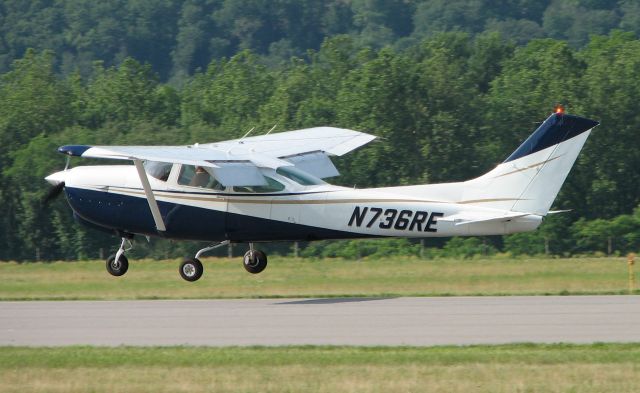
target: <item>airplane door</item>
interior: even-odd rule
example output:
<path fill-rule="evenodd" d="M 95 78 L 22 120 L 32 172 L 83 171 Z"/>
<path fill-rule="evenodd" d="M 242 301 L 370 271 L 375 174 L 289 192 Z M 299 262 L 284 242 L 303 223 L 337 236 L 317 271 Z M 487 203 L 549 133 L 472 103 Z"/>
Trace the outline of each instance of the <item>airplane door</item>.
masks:
<path fill-rule="evenodd" d="M 208 174 L 200 171 L 198 167 L 190 165 L 183 165 L 172 173 L 171 185 L 168 189 L 168 193 L 161 197 L 161 209 L 167 227 L 167 231 L 175 237 L 192 239 L 220 241 L 226 239 L 227 198 L 223 187 Z"/>
<path fill-rule="evenodd" d="M 234 241 L 252 241 L 262 239 L 265 232 L 269 232 L 269 221 L 271 210 L 270 197 L 245 190 L 245 187 L 231 187 L 232 192 L 227 193 L 226 232 L 226 239 Z"/>
<path fill-rule="evenodd" d="M 299 197 L 295 196 L 278 197 L 276 196 L 271 198 L 271 219 L 280 222 L 288 224 L 300 224 L 300 219 L 301 205 L 300 205 Z"/>

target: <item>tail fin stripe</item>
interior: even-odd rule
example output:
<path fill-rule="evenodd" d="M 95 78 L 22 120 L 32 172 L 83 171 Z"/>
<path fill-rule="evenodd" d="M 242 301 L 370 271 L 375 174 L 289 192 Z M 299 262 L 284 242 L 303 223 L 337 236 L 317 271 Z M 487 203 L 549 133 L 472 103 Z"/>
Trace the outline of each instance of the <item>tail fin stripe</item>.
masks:
<path fill-rule="evenodd" d="M 561 154 L 552 158 L 533 164 L 526 167 L 522 168 L 509 172 L 495 176 L 494 178 L 497 178 L 524 171 L 530 169 L 543 165 L 549 162 L 559 158 L 563 156 L 565 154 Z"/>
<path fill-rule="evenodd" d="M 557 113 L 552 115 L 544 121 L 542 125 L 513 152 L 504 162 L 505 163 L 515 160 L 558 144 L 566 140 L 570 139 L 587 131 L 598 125 L 599 122 L 588 119 L 566 114 Z"/>

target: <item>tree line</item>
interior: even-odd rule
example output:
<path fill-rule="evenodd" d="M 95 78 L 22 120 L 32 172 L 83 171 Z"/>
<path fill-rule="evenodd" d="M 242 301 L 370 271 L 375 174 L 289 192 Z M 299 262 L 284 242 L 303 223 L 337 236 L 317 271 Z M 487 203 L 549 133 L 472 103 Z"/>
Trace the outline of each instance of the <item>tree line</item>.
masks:
<path fill-rule="evenodd" d="M 99 250 L 112 251 L 117 240 L 75 224 L 63 197 L 43 209 L 41 202 L 48 189 L 44 176 L 65 166 L 64 158 L 54 150 L 62 144 L 173 144 L 202 143 L 239 137 L 255 126 L 254 135 L 276 126 L 274 132 L 323 125 L 355 129 L 376 134 L 381 140 L 335 161 L 342 175 L 334 182 L 357 188 L 464 180 L 482 174 L 506 158 L 551 112 L 555 103 L 563 103 L 571 113 L 599 120 L 602 124 L 595 129 L 552 208 L 572 211 L 548 217 L 538 233 L 481 239 L 434 240 L 427 244 L 453 250 L 455 244 L 521 253 L 573 254 L 592 251 L 621 252 L 638 247 L 638 206 L 640 202 L 639 112 L 640 86 L 636 82 L 640 68 L 640 42 L 633 33 L 617 31 L 594 37 L 578 49 L 566 41 L 548 38 L 532 40 L 519 46 L 494 31 L 477 34 L 458 32 L 435 34 L 407 47 L 360 48 L 357 37 L 341 35 L 326 39 L 319 48 L 274 67 L 252 50 L 243 50 L 230 57 L 215 59 L 178 87 L 164 81 L 152 66 L 127 56 L 118 66 L 95 61 L 88 76 L 79 71 L 66 74 L 58 72 L 55 52 L 28 50 L 0 78 L 0 197 L 3 202 L 0 220 L 0 259 L 62 259 L 97 258 Z M 173 257 L 191 254 L 194 244 L 154 240 L 149 243 L 139 240 L 133 256 Z M 380 242 L 379 247 L 402 249 L 404 243 Z M 323 253 L 313 243 L 306 254 Z M 71 165 L 91 164 L 88 160 L 73 159 Z M 277 246 L 281 252 L 290 252 L 289 246 Z"/>
<path fill-rule="evenodd" d="M 162 80 L 181 84 L 198 69 L 205 70 L 212 58 L 231 57 L 245 48 L 265 57 L 265 61 L 275 65 L 288 61 L 291 56 L 303 57 L 309 49 L 318 50 L 325 37 L 345 34 L 351 36 L 356 47 L 377 49 L 387 46 L 404 49 L 440 32 L 458 31 L 476 34 L 488 31 L 497 32 L 519 44 L 538 38 L 554 38 L 568 41 L 573 47 L 580 47 L 588 42 L 590 34 L 608 34 L 613 28 L 640 33 L 640 4 L 635 0 L 313 0 L 103 0 L 98 2 L 90 0 L 2 0 L 0 4 L 0 72 L 8 71 L 13 61 L 22 57 L 28 48 L 54 51 L 56 68 L 66 75 L 78 71 L 87 76 L 93 71 L 93 61 L 102 60 L 106 66 L 119 65 L 127 56 L 151 64 Z"/>

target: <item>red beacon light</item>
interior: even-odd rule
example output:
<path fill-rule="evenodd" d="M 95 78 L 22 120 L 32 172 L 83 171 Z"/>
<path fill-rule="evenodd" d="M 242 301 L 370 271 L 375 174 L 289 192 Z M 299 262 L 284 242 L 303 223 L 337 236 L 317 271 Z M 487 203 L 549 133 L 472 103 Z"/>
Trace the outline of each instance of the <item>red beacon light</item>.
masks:
<path fill-rule="evenodd" d="M 565 110 L 565 109 L 561 104 L 557 104 L 554 109 L 554 113 L 557 114 L 561 115 L 564 114 Z"/>

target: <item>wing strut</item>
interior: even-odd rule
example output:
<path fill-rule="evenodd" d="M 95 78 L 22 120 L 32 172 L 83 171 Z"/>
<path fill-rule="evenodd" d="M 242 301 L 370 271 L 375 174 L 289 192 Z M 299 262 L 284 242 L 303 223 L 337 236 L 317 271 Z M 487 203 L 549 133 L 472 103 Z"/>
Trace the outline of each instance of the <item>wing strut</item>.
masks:
<path fill-rule="evenodd" d="M 143 165 L 142 161 L 138 159 L 133 159 L 134 163 L 141 181 L 153 218 L 155 222 L 156 228 L 160 231 L 167 231 L 164 223 L 156 200 L 153 193 L 146 173 Z"/>

